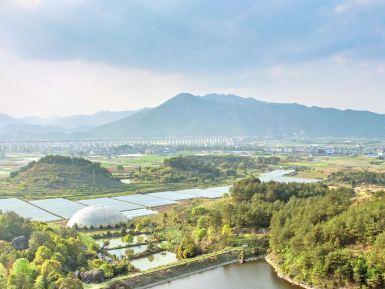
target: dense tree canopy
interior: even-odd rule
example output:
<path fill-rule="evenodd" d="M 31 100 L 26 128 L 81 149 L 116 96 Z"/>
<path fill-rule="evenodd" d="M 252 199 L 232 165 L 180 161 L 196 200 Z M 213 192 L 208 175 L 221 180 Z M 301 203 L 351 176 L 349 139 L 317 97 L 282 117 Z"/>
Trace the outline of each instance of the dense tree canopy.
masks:
<path fill-rule="evenodd" d="M 380 185 L 385 185 L 385 174 L 384 172 L 362 171 L 338 171 L 340 172 L 335 172 L 330 175 L 329 179 L 338 183 L 346 183 L 354 185 L 352 186 L 365 184 Z"/>
<path fill-rule="evenodd" d="M 0 214 L 0 288 L 13 289 L 50 289 L 73 288 L 71 287 L 62 287 L 66 284 L 77 284 L 75 288 L 82 288 L 82 284 L 66 274 L 82 268 L 88 268 L 92 259 L 96 258 L 97 245 L 91 240 L 79 234 L 74 230 L 53 225 L 31 222 L 20 217 L 14 213 Z M 23 236 L 27 238 L 29 245 L 27 249 L 18 251 L 13 247 L 9 241 L 18 236 Z"/>
<path fill-rule="evenodd" d="M 356 204 L 352 202 L 351 194 L 341 190 L 321 196 L 304 199 L 291 199 L 272 219 L 270 244 L 273 253 L 277 259 L 280 267 L 286 273 L 305 283 L 334 288 L 341 286 L 355 285 L 370 288 L 384 288 L 385 281 L 385 194 L 381 193 L 373 199 Z"/>

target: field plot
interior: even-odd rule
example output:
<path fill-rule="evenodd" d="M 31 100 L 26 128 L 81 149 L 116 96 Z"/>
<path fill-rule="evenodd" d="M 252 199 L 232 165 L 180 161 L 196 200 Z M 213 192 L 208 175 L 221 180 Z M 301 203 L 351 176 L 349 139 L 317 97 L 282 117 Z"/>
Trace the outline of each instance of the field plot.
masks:
<path fill-rule="evenodd" d="M 27 164 L 31 161 L 35 161 L 39 159 L 42 155 L 32 154 L 8 154 L 1 159 L 0 160 L 0 178 L 3 178 L 8 177 L 11 172 L 14 171 Z"/>
<path fill-rule="evenodd" d="M 177 203 L 175 201 L 162 199 L 149 196 L 140 194 L 134 194 L 136 195 L 131 195 L 116 197 L 113 198 L 120 201 L 121 201 L 134 203 L 145 207 L 157 207 L 175 204 Z"/>
<path fill-rule="evenodd" d="M 153 210 L 143 209 L 136 209 L 138 210 L 125 211 L 121 212 L 129 219 L 132 219 L 138 217 L 147 216 L 151 215 L 158 214 L 158 212 Z"/>
<path fill-rule="evenodd" d="M 224 194 L 229 192 L 230 186 L 225 186 L 221 187 L 217 187 L 205 189 L 196 189 L 184 190 L 180 192 L 185 193 L 197 196 L 199 197 L 212 199 L 219 198 L 223 197 Z"/>
<path fill-rule="evenodd" d="M 21 200 L 14 198 L 10 199 L 0 199 L 0 210 L 4 212 L 12 211 L 25 218 L 29 218 L 34 221 L 46 221 L 44 222 L 53 221 L 57 221 L 62 219 L 32 205 Z"/>
<path fill-rule="evenodd" d="M 168 200 L 176 201 L 183 200 L 198 198 L 200 197 L 194 195 L 190 195 L 187 193 L 182 193 L 178 191 L 166 191 L 164 192 L 159 192 L 146 194 L 146 196 L 148 196 L 160 198 Z"/>
<path fill-rule="evenodd" d="M 85 207 L 84 205 L 65 199 L 61 198 L 55 198 L 51 199 L 46 199 L 42 200 L 30 201 L 30 203 L 49 212 L 50 212 L 65 219 L 68 219 L 79 210 Z"/>
<path fill-rule="evenodd" d="M 97 198 L 95 199 L 81 200 L 76 202 L 85 205 L 97 205 L 108 206 L 120 211 L 126 211 L 138 209 L 143 208 L 139 203 L 139 205 L 134 203 L 129 203 L 118 200 L 117 200 L 110 198 Z"/>

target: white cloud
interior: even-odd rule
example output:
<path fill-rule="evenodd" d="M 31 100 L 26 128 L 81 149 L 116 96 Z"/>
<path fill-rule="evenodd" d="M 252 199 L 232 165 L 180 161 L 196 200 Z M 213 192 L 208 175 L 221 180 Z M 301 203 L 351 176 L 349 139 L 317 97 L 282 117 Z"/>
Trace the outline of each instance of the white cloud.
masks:
<path fill-rule="evenodd" d="M 0 50 L 0 112 L 14 115 L 41 115 L 45 116 L 81 113 L 92 113 L 99 110 L 123 110 L 155 105 L 178 93 L 192 88 L 191 84 L 181 75 L 160 73 L 152 71 L 139 69 L 124 69 L 116 68 L 100 63 L 90 63 L 80 60 L 54 62 L 50 61 L 27 61 L 12 56 Z"/>
<path fill-rule="evenodd" d="M 24 9 L 30 9 L 38 7 L 41 4 L 42 0 L 12 0 L 12 3 L 16 5 L 18 7 Z"/>
<path fill-rule="evenodd" d="M 112 67 L 102 63 L 90 63 L 82 60 L 62 61 L 34 61 L 19 59 L 0 50 L 0 112 L 17 116 L 36 115 L 46 116 L 91 113 L 101 110 L 125 110 L 157 105 L 180 92 L 189 92 L 201 95 L 212 92 L 236 94 L 247 97 L 255 97 L 261 100 L 279 102 L 292 102 L 329 107 L 364 109 L 385 113 L 385 101 L 383 97 L 385 90 L 385 61 L 376 60 L 370 61 L 344 61 L 343 54 L 325 59 L 297 64 L 277 64 L 271 67 L 262 67 L 220 74 L 180 75 L 133 68 L 129 69 Z"/>
<path fill-rule="evenodd" d="M 353 9 L 362 8 L 372 5 L 377 4 L 385 4 L 385 0 L 348 0 L 346 1 L 341 3 L 336 6 L 335 5 L 334 12 L 337 13 L 342 13 Z"/>

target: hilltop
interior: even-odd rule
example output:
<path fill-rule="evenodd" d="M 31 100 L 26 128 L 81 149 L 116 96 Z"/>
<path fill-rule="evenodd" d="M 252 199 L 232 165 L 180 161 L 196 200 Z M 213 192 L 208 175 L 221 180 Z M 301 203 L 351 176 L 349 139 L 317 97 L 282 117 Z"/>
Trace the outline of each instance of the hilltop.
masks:
<path fill-rule="evenodd" d="M 238 137 L 250 136 L 259 137 L 301 137 L 316 138 L 320 137 L 343 138 L 363 138 L 382 139 L 385 134 L 385 115 L 367 111 L 343 110 L 332 108 L 311 107 L 293 103 L 275 103 L 260 101 L 254 98 L 245 98 L 234 95 L 210 94 L 203 96 L 182 93 L 173 97 L 157 107 L 142 109 L 135 111 L 111 112 L 101 112 L 88 116 L 73 116 L 43 120 L 34 118 L 13 119 L 5 115 L 0 115 L 0 139 L 7 140 L 46 140 L 81 139 L 118 139 L 133 138 L 197 137 L 233 136 Z"/>
<path fill-rule="evenodd" d="M 105 124 L 92 132 L 101 137 L 121 138 L 128 137 L 167 137 L 190 136 L 196 137 L 209 136 L 268 136 L 273 137 L 296 136 L 319 137 L 369 137 L 376 138 L 385 136 L 385 115 L 365 111 L 343 110 L 331 108 L 309 107 L 297 104 L 270 103 L 257 100 L 253 98 L 244 98 L 233 95 L 210 94 L 203 96 L 198 96 L 186 93 L 182 93 L 174 97 L 157 107 L 140 112 L 112 123 Z"/>
<path fill-rule="evenodd" d="M 97 163 L 92 162 L 83 158 L 74 158 L 62 156 L 56 156 L 50 155 L 44 157 L 37 161 L 34 161 L 16 171 L 11 173 L 10 177 L 6 180 L 4 184 L 7 190 L 17 192 L 20 194 L 35 198 L 56 195 L 69 192 L 83 194 L 99 192 L 119 191 L 125 187 L 119 180 L 113 178 L 111 174 Z"/>

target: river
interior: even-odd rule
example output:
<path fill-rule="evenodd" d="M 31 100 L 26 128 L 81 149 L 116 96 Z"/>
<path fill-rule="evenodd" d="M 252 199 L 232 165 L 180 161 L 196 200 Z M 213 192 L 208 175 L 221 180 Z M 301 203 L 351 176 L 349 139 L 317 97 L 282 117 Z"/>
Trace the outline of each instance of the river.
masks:
<path fill-rule="evenodd" d="M 243 264 L 235 263 L 207 271 L 189 276 L 184 278 L 175 280 L 164 284 L 153 287 L 150 289 L 233 289 L 297 289 L 300 287 L 294 286 L 278 277 L 269 264 L 262 260 L 261 261 L 251 262 Z"/>

